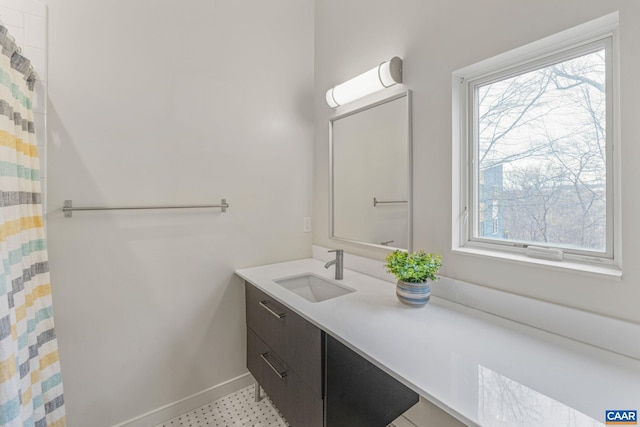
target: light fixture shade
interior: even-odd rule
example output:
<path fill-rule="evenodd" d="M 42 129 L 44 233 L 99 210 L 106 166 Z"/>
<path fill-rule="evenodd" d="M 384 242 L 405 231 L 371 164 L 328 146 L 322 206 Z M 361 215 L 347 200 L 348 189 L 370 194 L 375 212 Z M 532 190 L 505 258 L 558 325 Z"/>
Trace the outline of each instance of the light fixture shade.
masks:
<path fill-rule="evenodd" d="M 326 94 L 326 101 L 332 109 L 383 89 L 402 82 L 402 60 L 397 57 L 393 58 L 368 71 L 357 76 L 328 90 Z"/>

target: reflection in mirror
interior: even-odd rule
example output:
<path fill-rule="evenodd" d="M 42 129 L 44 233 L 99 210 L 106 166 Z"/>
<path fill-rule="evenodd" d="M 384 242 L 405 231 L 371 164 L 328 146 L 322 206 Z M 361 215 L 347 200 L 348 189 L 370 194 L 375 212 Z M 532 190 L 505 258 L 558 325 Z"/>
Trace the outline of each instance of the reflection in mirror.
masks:
<path fill-rule="evenodd" d="M 410 129 L 410 92 L 406 91 L 376 103 L 336 117 L 330 121 L 331 179 L 330 201 L 331 205 L 330 228 L 331 238 L 377 246 L 411 250 L 411 152 Z"/>

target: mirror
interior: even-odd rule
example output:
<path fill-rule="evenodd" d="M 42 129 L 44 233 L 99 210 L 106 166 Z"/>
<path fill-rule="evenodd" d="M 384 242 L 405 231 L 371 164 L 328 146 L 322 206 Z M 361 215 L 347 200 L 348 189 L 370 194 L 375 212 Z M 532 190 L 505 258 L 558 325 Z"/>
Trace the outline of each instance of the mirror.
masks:
<path fill-rule="evenodd" d="M 330 231 L 331 239 L 360 243 L 372 246 L 412 250 L 411 191 L 411 172 L 410 91 L 405 91 L 372 104 L 340 115 L 330 120 Z"/>

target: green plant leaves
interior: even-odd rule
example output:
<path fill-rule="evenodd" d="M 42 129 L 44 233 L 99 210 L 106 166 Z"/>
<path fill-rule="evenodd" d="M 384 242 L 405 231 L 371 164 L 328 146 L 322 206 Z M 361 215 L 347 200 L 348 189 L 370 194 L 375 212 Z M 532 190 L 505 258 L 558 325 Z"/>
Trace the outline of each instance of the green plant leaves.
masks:
<path fill-rule="evenodd" d="M 393 274 L 400 280 L 412 283 L 419 283 L 428 280 L 437 281 L 436 274 L 442 265 L 440 254 L 427 253 L 423 250 L 417 251 L 410 254 L 397 250 L 388 254 L 385 258 L 387 262 L 385 265 L 386 271 Z"/>

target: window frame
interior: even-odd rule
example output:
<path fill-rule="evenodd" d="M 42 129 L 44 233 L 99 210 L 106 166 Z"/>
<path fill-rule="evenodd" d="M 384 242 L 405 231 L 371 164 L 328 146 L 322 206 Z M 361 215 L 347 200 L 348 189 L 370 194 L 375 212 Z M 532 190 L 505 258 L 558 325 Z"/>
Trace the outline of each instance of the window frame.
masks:
<path fill-rule="evenodd" d="M 568 268 L 620 276 L 621 269 L 620 172 L 619 127 L 618 48 L 618 14 L 614 13 L 456 71 L 452 75 L 453 109 L 452 121 L 453 129 L 453 201 L 452 251 L 472 254 L 511 259 L 556 267 Z M 478 150 L 475 95 L 478 87 L 594 52 L 605 48 L 606 89 L 606 252 L 602 252 L 551 245 L 514 242 L 480 237 L 478 231 L 478 165 L 476 161 Z"/>

